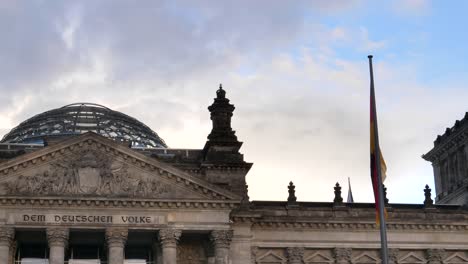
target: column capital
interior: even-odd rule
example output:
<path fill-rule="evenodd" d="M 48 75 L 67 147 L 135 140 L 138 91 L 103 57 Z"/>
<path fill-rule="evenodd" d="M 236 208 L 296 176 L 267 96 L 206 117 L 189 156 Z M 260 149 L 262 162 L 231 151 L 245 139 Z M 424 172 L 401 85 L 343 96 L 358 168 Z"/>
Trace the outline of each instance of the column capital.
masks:
<path fill-rule="evenodd" d="M 233 235 L 233 230 L 213 230 L 212 232 L 211 230 L 210 239 L 211 241 L 215 247 L 224 248 L 229 248 Z"/>
<path fill-rule="evenodd" d="M 14 238 L 15 232 L 14 228 L 12 227 L 2 226 L 4 227 L 0 227 L 0 244 L 10 246 L 12 243 Z"/>
<path fill-rule="evenodd" d="M 68 243 L 69 233 L 69 228 L 51 227 L 46 229 L 47 238 L 49 246 L 49 247 L 56 246 L 66 247 L 67 243 Z"/>
<path fill-rule="evenodd" d="M 303 262 L 303 258 L 305 249 L 302 247 L 288 247 L 287 250 L 288 263 L 295 264 L 299 264 Z"/>
<path fill-rule="evenodd" d="M 109 248 L 114 247 L 124 247 L 128 236 L 128 229 L 124 228 L 107 228 L 105 234 L 106 241 L 107 243 Z"/>
<path fill-rule="evenodd" d="M 162 247 L 176 247 L 182 233 L 182 231 L 178 229 L 173 229 L 167 228 L 169 229 L 163 229 L 159 230 L 159 234 L 158 232 L 160 242 L 161 242 Z"/>

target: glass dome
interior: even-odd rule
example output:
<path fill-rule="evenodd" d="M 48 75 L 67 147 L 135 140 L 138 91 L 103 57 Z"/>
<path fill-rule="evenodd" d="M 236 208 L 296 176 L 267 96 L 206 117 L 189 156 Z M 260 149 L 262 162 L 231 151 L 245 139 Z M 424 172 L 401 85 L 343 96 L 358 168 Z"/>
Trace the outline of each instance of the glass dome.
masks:
<path fill-rule="evenodd" d="M 156 133 L 143 123 L 134 118 L 117 111 L 112 110 L 104 106 L 90 103 L 75 103 L 41 113 L 30 118 L 20 124 L 3 137 L 1 143 L 43 143 L 43 137 L 57 137 L 77 135 L 91 131 L 111 139 L 118 141 L 128 141 L 132 142 L 132 147 L 157 148 L 166 148 L 167 146 L 162 138 L 159 137 Z"/>

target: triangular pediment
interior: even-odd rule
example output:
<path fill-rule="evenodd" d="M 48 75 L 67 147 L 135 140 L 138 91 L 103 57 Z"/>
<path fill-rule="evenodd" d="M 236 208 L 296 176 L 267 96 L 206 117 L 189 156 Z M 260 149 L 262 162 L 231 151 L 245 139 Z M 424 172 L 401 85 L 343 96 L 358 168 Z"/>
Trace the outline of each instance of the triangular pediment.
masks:
<path fill-rule="evenodd" d="M 380 259 L 378 259 L 366 253 L 364 253 L 354 258 L 353 263 L 379 263 L 380 261 Z"/>
<path fill-rule="evenodd" d="M 449 256 L 444 262 L 445 263 L 468 263 L 468 259 L 464 256 L 458 253 L 454 253 L 454 254 Z"/>
<path fill-rule="evenodd" d="M 426 263 L 426 260 L 415 255 L 415 254 L 411 252 L 400 258 L 401 259 L 397 262 L 402 263 Z"/>
<path fill-rule="evenodd" d="M 0 196 L 65 196 L 145 198 L 167 200 L 240 200 L 237 195 L 193 176 L 170 165 L 146 156 L 121 144 L 91 132 L 87 133 L 18 157 L 4 163 L 0 164 Z"/>
<path fill-rule="evenodd" d="M 280 256 L 279 256 L 272 251 L 270 250 L 258 258 L 257 259 L 258 262 L 261 263 L 280 263 L 278 264 L 286 263 L 286 259 Z"/>
<path fill-rule="evenodd" d="M 306 258 L 305 261 L 307 263 L 329 263 L 334 262 L 334 260 L 330 258 L 325 256 L 322 254 L 317 252 Z"/>

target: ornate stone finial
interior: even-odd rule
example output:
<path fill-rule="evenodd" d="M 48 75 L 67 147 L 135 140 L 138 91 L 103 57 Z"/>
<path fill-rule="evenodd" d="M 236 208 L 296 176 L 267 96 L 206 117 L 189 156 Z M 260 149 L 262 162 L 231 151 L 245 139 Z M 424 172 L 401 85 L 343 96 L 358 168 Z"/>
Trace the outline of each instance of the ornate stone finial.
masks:
<path fill-rule="evenodd" d="M 211 114 L 211 118 L 213 127 L 211 132 L 208 137 L 208 141 L 221 142 L 238 142 L 235 133 L 232 129 L 231 124 L 231 117 L 233 116 L 233 112 L 235 108 L 234 105 L 230 104 L 228 99 L 225 97 L 226 93 L 220 84 L 220 88 L 216 92 L 217 97 L 214 99 L 214 103 L 210 106 L 208 108 Z"/>
<path fill-rule="evenodd" d="M 288 201 L 287 199 L 288 203 L 288 204 L 295 203 L 296 203 L 297 199 L 297 197 L 295 195 L 295 186 L 291 180 L 288 187 L 288 194 L 289 192 Z"/>
<path fill-rule="evenodd" d="M 62 247 L 66 247 L 68 243 L 69 233 L 69 229 L 67 228 L 51 227 L 46 229 L 46 233 L 49 247 L 56 246 Z"/>
<path fill-rule="evenodd" d="M 425 185 L 424 194 L 425 198 L 424 203 L 424 207 L 429 207 L 433 206 L 433 200 L 431 198 L 431 190 L 427 184 Z"/>
<path fill-rule="evenodd" d="M 385 206 L 388 206 L 389 202 L 389 199 L 387 197 L 387 189 L 385 185 L 383 184 L 382 183 L 383 190 L 384 202 Z"/>
<path fill-rule="evenodd" d="M 287 249 L 287 253 L 288 263 L 293 264 L 302 264 L 303 262 L 304 250 L 305 252 L 304 248 L 300 247 L 288 247 Z"/>
<path fill-rule="evenodd" d="M 217 94 L 217 98 L 220 99 L 224 99 L 226 94 L 225 90 L 223 90 L 222 85 L 221 83 L 219 86 L 219 88 L 216 93 Z"/>
<path fill-rule="evenodd" d="M 229 99 L 226 98 L 226 93 L 220 84 L 220 88 L 216 92 L 216 98 L 214 98 L 214 102 L 208 108 L 212 122 L 212 129 L 207 138 L 208 138 L 203 150 L 204 158 L 204 162 L 211 164 L 220 163 L 224 164 L 229 163 L 245 162 L 243 156 L 239 151 L 239 150 L 243 142 L 239 142 L 235 133 L 231 126 L 231 120 L 235 106 L 229 103 Z M 236 186 L 237 191 L 241 191 L 240 186 Z"/>
<path fill-rule="evenodd" d="M 233 235 L 233 230 L 212 230 L 210 234 L 210 239 L 215 248 L 229 248 Z"/>
<path fill-rule="evenodd" d="M 159 231 L 159 239 L 163 247 L 174 247 L 174 249 L 177 245 L 179 240 L 182 233 L 181 230 L 175 229 L 162 229 L 160 230 Z"/>
<path fill-rule="evenodd" d="M 125 246 L 128 235 L 128 229 L 120 228 L 107 228 L 106 231 L 105 236 L 108 247 L 121 247 L 123 248 Z"/>
<path fill-rule="evenodd" d="M 333 202 L 336 204 L 338 204 L 343 202 L 343 199 L 341 195 L 341 187 L 338 182 L 337 182 L 334 188 L 334 194 L 335 196 Z"/>
<path fill-rule="evenodd" d="M 2 226 L 4 227 L 0 227 L 0 245 L 11 246 L 12 243 L 14 239 L 15 233 L 15 232 L 14 228 L 10 227 L 8 227 Z"/>
<path fill-rule="evenodd" d="M 351 261 L 352 249 L 350 248 L 335 248 L 333 252 L 336 264 L 349 264 Z"/>

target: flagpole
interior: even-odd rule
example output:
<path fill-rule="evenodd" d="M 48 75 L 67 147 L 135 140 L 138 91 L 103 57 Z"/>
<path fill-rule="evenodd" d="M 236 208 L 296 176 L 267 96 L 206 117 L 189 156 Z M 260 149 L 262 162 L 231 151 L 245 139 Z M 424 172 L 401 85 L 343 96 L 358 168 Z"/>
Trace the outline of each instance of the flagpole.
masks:
<path fill-rule="evenodd" d="M 381 155 L 380 151 L 378 133 L 377 116 L 375 98 L 374 84 L 373 71 L 372 61 L 373 55 L 368 55 L 369 63 L 370 76 L 371 110 L 374 117 L 373 127 L 374 131 L 375 159 L 375 163 L 377 170 L 378 197 L 379 211 L 380 227 L 381 249 L 381 254 L 382 264 L 388 264 L 388 255 L 387 240 L 386 225 L 386 221 L 384 213 L 385 207 L 383 192 L 383 188 L 381 170 Z"/>

